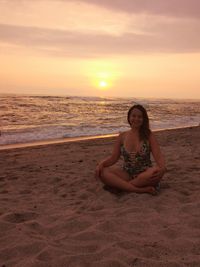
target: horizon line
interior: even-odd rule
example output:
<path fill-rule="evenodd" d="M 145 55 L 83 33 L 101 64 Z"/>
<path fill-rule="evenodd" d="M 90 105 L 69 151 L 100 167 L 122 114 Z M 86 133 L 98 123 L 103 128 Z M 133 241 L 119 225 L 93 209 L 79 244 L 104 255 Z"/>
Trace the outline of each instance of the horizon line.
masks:
<path fill-rule="evenodd" d="M 132 98 L 137 99 L 154 99 L 171 100 L 187 100 L 200 101 L 200 98 L 185 98 L 169 97 L 143 96 L 131 96 L 127 97 L 123 96 L 105 96 L 91 95 L 93 96 L 85 95 L 80 95 L 62 94 L 48 94 L 30 93 L 32 94 L 26 93 L 8 93 L 0 92 L 0 97 L 1 95 L 8 96 L 36 96 L 40 97 L 42 96 L 53 97 L 57 96 L 58 97 L 75 97 L 92 98 L 114 98 L 119 99 L 117 98 L 128 99 Z"/>

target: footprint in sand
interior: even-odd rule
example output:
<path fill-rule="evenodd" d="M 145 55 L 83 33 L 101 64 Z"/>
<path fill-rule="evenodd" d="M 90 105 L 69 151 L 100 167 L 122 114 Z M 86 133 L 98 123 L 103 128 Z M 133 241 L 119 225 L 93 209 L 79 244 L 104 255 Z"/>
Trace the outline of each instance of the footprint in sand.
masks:
<path fill-rule="evenodd" d="M 169 239 L 175 239 L 179 237 L 179 234 L 177 229 L 173 230 L 175 229 L 172 229 L 168 228 L 168 229 L 161 231 L 160 230 L 160 234 L 168 238 Z"/>
<path fill-rule="evenodd" d="M 1 182 L 5 181 L 6 177 L 5 176 L 1 176 L 3 177 L 0 177 L 0 182 Z"/>
<path fill-rule="evenodd" d="M 32 193 L 32 191 L 27 189 L 23 190 L 22 189 L 19 193 L 23 195 L 24 194 L 28 194 Z"/>
<path fill-rule="evenodd" d="M 36 221 L 31 221 L 27 223 L 26 222 L 26 227 L 30 230 L 36 232 L 40 234 L 43 234 L 45 230 L 45 229 L 41 224 Z"/>
<path fill-rule="evenodd" d="M 3 219 L 5 221 L 12 223 L 20 223 L 28 221 L 35 219 L 38 215 L 36 213 L 32 212 L 23 212 L 19 213 L 10 213 L 4 216 Z"/>
<path fill-rule="evenodd" d="M 9 179 L 7 180 L 17 180 L 19 178 L 16 176 L 12 176 L 7 178 Z"/>
<path fill-rule="evenodd" d="M 1 194 L 7 194 L 8 192 L 8 190 L 2 190 L 0 193 Z"/>

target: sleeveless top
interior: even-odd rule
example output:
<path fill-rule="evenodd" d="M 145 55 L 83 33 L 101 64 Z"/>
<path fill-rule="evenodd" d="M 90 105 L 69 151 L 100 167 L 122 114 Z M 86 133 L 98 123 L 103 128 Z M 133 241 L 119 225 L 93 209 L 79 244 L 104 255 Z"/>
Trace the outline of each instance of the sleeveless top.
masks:
<path fill-rule="evenodd" d="M 152 166 L 152 163 L 150 157 L 150 146 L 148 142 L 144 140 L 143 144 L 142 144 L 139 152 L 130 152 L 125 149 L 124 144 L 121 145 L 121 155 L 123 156 L 124 160 L 124 162 L 123 169 L 128 172 L 130 176 L 136 176 L 140 173 L 144 171 L 148 168 Z"/>

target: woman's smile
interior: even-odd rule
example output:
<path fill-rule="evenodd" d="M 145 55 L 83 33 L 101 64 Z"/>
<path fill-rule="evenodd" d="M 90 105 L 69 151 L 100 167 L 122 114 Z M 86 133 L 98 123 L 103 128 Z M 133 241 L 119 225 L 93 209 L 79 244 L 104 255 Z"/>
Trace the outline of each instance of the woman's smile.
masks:
<path fill-rule="evenodd" d="M 143 121 L 143 115 L 141 111 L 137 109 L 133 109 L 130 115 L 129 120 L 130 118 L 130 123 L 132 127 L 140 127 L 142 125 Z"/>

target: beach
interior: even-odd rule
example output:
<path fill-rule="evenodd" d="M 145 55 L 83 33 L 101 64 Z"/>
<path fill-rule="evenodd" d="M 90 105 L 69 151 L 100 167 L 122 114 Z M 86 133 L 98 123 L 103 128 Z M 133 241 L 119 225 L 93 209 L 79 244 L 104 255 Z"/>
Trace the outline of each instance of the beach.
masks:
<path fill-rule="evenodd" d="M 124 193 L 114 194 L 104 190 L 101 182 L 95 178 L 95 167 L 98 162 L 111 153 L 114 137 L 53 144 L 49 144 L 9 149 L 0 151 L 0 203 L 0 266 L 9 267 L 63 267 L 100 267 L 161 266 L 165 267 L 200 266 L 200 181 L 200 159 L 199 146 L 200 126 L 155 132 L 166 160 L 167 172 L 161 183 L 161 189 L 159 194 L 155 196 L 147 194 Z"/>

